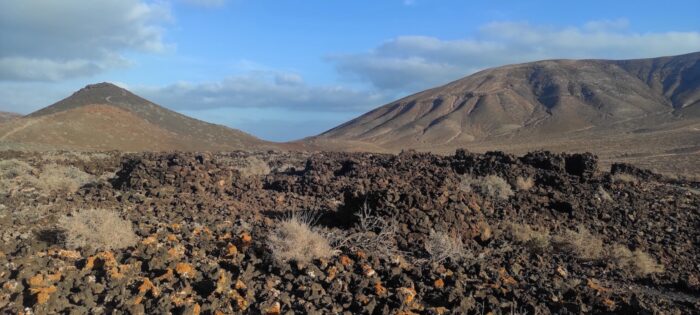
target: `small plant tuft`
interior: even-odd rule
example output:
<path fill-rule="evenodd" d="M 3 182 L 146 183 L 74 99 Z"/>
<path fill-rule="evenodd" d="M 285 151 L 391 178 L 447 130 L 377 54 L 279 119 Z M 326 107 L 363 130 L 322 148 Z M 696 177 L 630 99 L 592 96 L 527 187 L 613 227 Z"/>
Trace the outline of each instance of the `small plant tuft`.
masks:
<path fill-rule="evenodd" d="M 82 210 L 70 216 L 65 216 L 59 219 L 59 227 L 65 231 L 65 241 L 67 246 L 71 248 L 87 248 L 95 250 L 104 250 L 125 248 L 136 243 L 138 239 L 137 235 L 133 231 L 131 222 L 120 218 L 116 212 L 102 209 L 93 209 L 89 210 Z"/>
<path fill-rule="evenodd" d="M 471 192 L 475 188 L 480 192 L 488 197 L 505 200 L 514 195 L 510 184 L 501 177 L 494 175 L 489 175 L 482 178 L 474 178 L 468 175 L 464 175 L 460 184 L 460 189 L 465 192 Z"/>
<path fill-rule="evenodd" d="M 650 274 L 655 273 L 663 272 L 664 269 L 662 265 L 658 264 L 650 255 L 638 249 L 634 251 L 629 250 L 626 246 L 620 245 L 619 244 L 614 246 L 611 252 L 611 260 L 620 268 L 626 270 L 638 277 L 644 277 Z"/>
<path fill-rule="evenodd" d="M 311 226 L 310 220 L 305 220 L 298 216 L 292 215 L 291 217 L 279 222 L 268 239 L 268 243 L 274 260 L 278 263 L 285 263 L 293 260 L 299 264 L 304 265 L 309 263 L 316 259 L 323 258 L 329 258 L 334 254 L 334 250 L 330 245 L 328 240 L 316 229 Z"/>
<path fill-rule="evenodd" d="M 521 177 L 517 177 L 516 182 L 516 187 L 520 190 L 524 191 L 528 191 L 534 187 L 535 183 L 533 178 L 531 177 L 525 177 L 527 178 Z"/>
<path fill-rule="evenodd" d="M 594 235 L 584 226 L 580 225 L 576 231 L 570 230 L 566 230 L 560 235 L 556 236 L 553 240 L 554 245 L 561 250 L 572 254 L 580 260 L 591 261 L 599 260 L 603 258 L 603 251 L 604 245 L 602 239 Z"/>
<path fill-rule="evenodd" d="M 459 261 L 467 257 L 467 252 L 463 243 L 459 238 L 450 236 L 450 235 L 444 232 L 438 232 L 431 230 L 428 239 L 425 244 L 425 248 L 430 257 L 430 261 L 434 263 L 440 263 L 446 260 Z"/>
<path fill-rule="evenodd" d="M 533 250 L 542 251 L 546 249 L 550 244 L 551 237 L 548 230 L 542 227 L 535 229 L 529 225 L 525 224 L 514 224 L 510 224 L 510 231 L 514 241 L 519 243 L 525 245 Z"/>

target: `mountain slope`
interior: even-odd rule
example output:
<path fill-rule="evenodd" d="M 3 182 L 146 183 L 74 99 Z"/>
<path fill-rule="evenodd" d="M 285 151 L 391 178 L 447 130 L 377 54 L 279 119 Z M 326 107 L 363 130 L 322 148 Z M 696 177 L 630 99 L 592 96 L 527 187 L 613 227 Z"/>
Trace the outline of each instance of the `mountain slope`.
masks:
<path fill-rule="evenodd" d="M 7 112 L 1 112 L 0 110 L 0 123 L 2 123 L 10 121 L 18 118 L 22 116 L 20 115 L 15 113 Z"/>
<path fill-rule="evenodd" d="M 0 126 L 0 141 L 19 143 L 42 144 L 52 149 L 56 148 L 98 150 L 152 151 L 173 150 L 209 150 L 258 149 L 272 147 L 271 143 L 263 141 L 241 131 L 197 120 L 166 109 L 112 84 L 101 83 L 87 86 L 69 97 L 45 108 Z"/>
<path fill-rule="evenodd" d="M 414 148 L 425 149 L 458 147 L 480 142 L 545 137 L 565 137 L 572 132 L 608 130 L 631 120 L 646 119 L 648 123 L 663 123 L 676 120 L 684 116 L 696 119 L 700 114 L 700 52 L 681 56 L 622 61 L 598 60 L 550 60 L 501 67 L 482 71 L 440 87 L 424 91 L 378 108 L 313 138 L 310 142 L 337 141 L 362 141 L 390 149 Z"/>

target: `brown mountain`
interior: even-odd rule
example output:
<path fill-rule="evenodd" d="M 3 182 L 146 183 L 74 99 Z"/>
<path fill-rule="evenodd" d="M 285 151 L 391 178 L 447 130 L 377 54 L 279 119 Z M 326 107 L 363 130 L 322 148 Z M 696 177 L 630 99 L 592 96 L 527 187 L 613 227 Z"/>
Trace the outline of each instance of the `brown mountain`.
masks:
<path fill-rule="evenodd" d="M 110 83 L 102 83 L 87 86 L 69 97 L 45 108 L 13 121 L 0 125 L 0 141 L 4 142 L 37 145 L 44 145 L 48 149 L 122 150 L 126 151 L 197 150 L 205 151 L 266 148 L 273 145 L 241 131 L 218 125 L 208 123 L 185 116 L 164 108 Z"/>
<path fill-rule="evenodd" d="M 0 123 L 2 123 L 10 121 L 18 118 L 22 116 L 19 114 L 8 112 L 4 112 L 0 111 Z"/>
<path fill-rule="evenodd" d="M 497 149 L 519 152 L 539 148 L 558 150 L 593 151 L 606 156 L 628 154 L 651 156 L 680 151 L 690 152 L 697 163 L 700 147 L 700 52 L 680 56 L 618 61 L 610 60 L 552 60 L 505 66 L 482 71 L 448 84 L 409 96 L 378 108 L 309 140 L 307 142 L 338 148 L 348 147 L 359 150 L 376 146 L 391 151 L 409 148 L 434 151 L 451 151 L 460 146 L 478 151 Z"/>

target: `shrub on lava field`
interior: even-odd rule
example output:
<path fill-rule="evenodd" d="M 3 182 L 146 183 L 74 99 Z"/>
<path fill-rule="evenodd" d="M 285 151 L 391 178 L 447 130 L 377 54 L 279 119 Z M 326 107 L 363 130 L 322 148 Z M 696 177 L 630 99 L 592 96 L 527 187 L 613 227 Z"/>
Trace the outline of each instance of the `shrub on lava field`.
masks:
<path fill-rule="evenodd" d="M 596 190 L 595 196 L 599 199 L 603 201 L 611 202 L 613 199 L 611 195 L 610 197 L 610 193 L 607 192 L 603 186 L 598 186 L 598 190 Z"/>
<path fill-rule="evenodd" d="M 95 180 L 95 177 L 73 166 L 69 166 L 54 164 L 50 164 L 43 167 L 43 169 L 38 178 L 38 188 L 47 192 L 74 192 L 84 185 Z"/>
<path fill-rule="evenodd" d="M 318 230 L 311 226 L 312 220 L 305 220 L 297 216 L 293 215 L 291 217 L 278 223 L 272 232 L 268 239 L 268 245 L 275 261 L 279 263 L 285 263 L 290 261 L 294 261 L 302 265 L 307 264 L 316 259 L 331 257 L 334 252 L 328 241 Z"/>
<path fill-rule="evenodd" d="M 93 209 L 89 210 L 83 210 L 69 216 L 65 216 L 59 219 L 59 226 L 64 232 L 66 245 L 71 248 L 83 248 L 95 250 L 99 250 L 118 249 L 130 246 L 136 243 L 138 239 L 137 235 L 133 231 L 131 222 L 120 218 L 116 212 L 102 209 Z"/>
<path fill-rule="evenodd" d="M 534 187 L 535 183 L 533 178 L 531 177 L 523 178 L 525 177 L 517 177 L 516 182 L 516 187 L 520 190 L 527 191 Z"/>
<path fill-rule="evenodd" d="M 658 264 L 650 255 L 638 249 L 634 251 L 629 250 L 626 246 L 620 245 L 613 246 L 611 253 L 611 258 L 616 265 L 620 268 L 628 271 L 638 277 L 643 277 L 649 274 L 663 272 L 664 269 L 662 265 Z"/>
<path fill-rule="evenodd" d="M 502 178 L 493 174 L 482 178 L 474 178 L 468 175 L 465 175 L 460 184 L 460 190 L 467 192 L 471 192 L 474 187 L 483 194 L 492 198 L 501 199 L 507 199 L 514 194 L 510 185 Z"/>
<path fill-rule="evenodd" d="M 625 173 L 618 173 L 610 176 L 613 183 L 627 183 L 636 184 L 639 182 L 639 178 L 633 175 Z"/>
<path fill-rule="evenodd" d="M 572 254 L 580 260 L 600 260 L 603 256 L 603 240 L 592 234 L 588 229 L 583 226 L 579 226 L 577 231 L 570 230 L 566 230 L 560 235 L 556 236 L 553 240 L 554 245 L 561 250 Z"/>
<path fill-rule="evenodd" d="M 371 209 L 366 204 L 356 213 L 357 221 L 354 227 L 354 232 L 342 235 L 335 235 L 335 239 L 334 243 L 339 247 L 347 247 L 354 251 L 361 250 L 365 252 L 393 258 L 401 254 L 396 241 L 396 235 L 398 231 L 398 226 L 395 220 L 386 218 L 373 214 Z"/>
<path fill-rule="evenodd" d="M 517 224 L 513 223 L 515 224 L 510 224 L 510 229 L 511 235 L 514 241 L 519 243 L 525 245 L 530 248 L 537 251 L 542 251 L 548 247 L 550 243 L 550 236 L 549 231 L 541 227 L 537 229 L 533 229 L 530 225 L 524 224 Z"/>
<path fill-rule="evenodd" d="M 237 167 L 237 168 L 243 177 L 255 176 L 260 175 L 265 175 L 270 174 L 271 170 L 267 162 L 261 159 L 254 156 L 250 156 L 245 159 L 244 163 L 245 165 Z"/>
<path fill-rule="evenodd" d="M 35 168 L 23 161 L 14 159 L 0 161 L 0 193 L 7 194 L 20 188 L 27 185 L 31 187 L 37 185 L 36 178 L 33 174 L 35 172 Z"/>
<path fill-rule="evenodd" d="M 459 238 L 450 236 L 450 235 L 444 232 L 431 231 L 425 244 L 425 248 L 430 257 L 430 261 L 434 263 L 439 263 L 449 259 L 453 261 L 459 261 L 467 257 L 467 252 L 463 243 Z"/>

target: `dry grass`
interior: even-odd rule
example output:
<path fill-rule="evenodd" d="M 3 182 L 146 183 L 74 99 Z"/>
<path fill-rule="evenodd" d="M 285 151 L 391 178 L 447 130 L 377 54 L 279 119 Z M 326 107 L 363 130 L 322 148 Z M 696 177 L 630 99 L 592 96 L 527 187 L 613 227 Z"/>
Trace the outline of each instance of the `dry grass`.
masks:
<path fill-rule="evenodd" d="M 54 164 L 45 165 L 38 179 L 38 185 L 41 190 L 55 192 L 74 192 L 84 185 L 95 180 L 95 177 L 82 171 L 74 166 L 69 166 Z"/>
<path fill-rule="evenodd" d="M 278 223 L 268 239 L 268 244 L 271 250 L 272 256 L 277 263 L 285 263 L 293 260 L 299 264 L 304 265 L 309 263 L 316 259 L 323 258 L 329 258 L 335 253 L 329 242 L 318 230 L 313 228 L 310 223 L 297 216 L 293 216 Z"/>
<path fill-rule="evenodd" d="M 36 186 L 36 179 L 33 175 L 36 171 L 34 167 L 23 161 L 14 159 L 0 161 L 0 193 L 5 194 L 9 194 L 22 188 L 22 187 L 29 186 L 31 187 Z"/>
<path fill-rule="evenodd" d="M 467 257 L 467 252 L 463 243 L 460 238 L 453 237 L 444 232 L 436 232 L 431 230 L 427 242 L 426 240 L 425 248 L 430 257 L 430 261 L 434 263 L 439 263 L 446 260 L 459 261 Z"/>
<path fill-rule="evenodd" d="M 556 247 L 561 250 L 572 254 L 579 259 L 588 261 L 599 260 L 604 257 L 604 245 L 602 239 L 592 234 L 588 229 L 583 226 L 579 226 L 577 231 L 570 230 L 566 230 L 560 235 L 554 237 L 553 242 Z"/>
<path fill-rule="evenodd" d="M 638 277 L 643 277 L 653 273 L 663 272 L 664 269 L 662 265 L 658 264 L 653 258 L 646 253 L 638 249 L 634 251 L 630 251 L 626 246 L 620 245 L 615 245 L 611 251 L 611 258 L 616 265 L 620 268 L 628 271 Z"/>
<path fill-rule="evenodd" d="M 474 187 L 483 194 L 492 198 L 501 199 L 505 200 L 514 195 L 510 184 L 501 177 L 494 175 L 489 175 L 482 178 L 474 178 L 468 175 L 464 175 L 460 184 L 460 190 L 467 192 L 471 192 Z"/>
<path fill-rule="evenodd" d="M 95 177 L 73 166 L 68 166 L 56 164 L 50 164 L 46 165 L 39 171 L 26 162 L 14 159 L 0 161 L 0 193 L 7 194 L 25 188 L 32 188 L 44 193 L 61 192 L 74 192 L 84 185 L 95 180 Z"/>
<path fill-rule="evenodd" d="M 516 188 L 519 190 L 527 191 L 533 188 L 535 184 L 534 179 L 531 177 L 524 178 L 522 177 L 517 177 L 516 182 Z"/>
<path fill-rule="evenodd" d="M 514 223 L 509 225 L 511 235 L 513 240 L 530 248 L 537 251 L 542 251 L 547 248 L 550 244 L 551 237 L 548 230 L 542 227 L 535 229 L 529 225 L 525 224 L 516 224 Z"/>
<path fill-rule="evenodd" d="M 130 246 L 136 243 L 138 239 L 137 235 L 133 231 L 131 222 L 123 219 L 115 212 L 103 209 L 82 210 L 70 216 L 65 216 L 59 219 L 60 228 L 65 231 L 66 245 L 71 248 L 80 248 L 98 250 L 118 249 Z"/>
<path fill-rule="evenodd" d="M 633 175 L 625 173 L 619 173 L 611 175 L 612 182 L 617 183 L 628 183 L 635 184 L 639 183 L 639 178 L 638 178 Z"/>
<path fill-rule="evenodd" d="M 245 177 L 263 175 L 270 174 L 271 170 L 267 162 L 266 162 L 261 159 L 254 156 L 250 156 L 246 158 L 244 164 L 246 165 L 237 167 L 237 168 L 244 178 Z"/>

